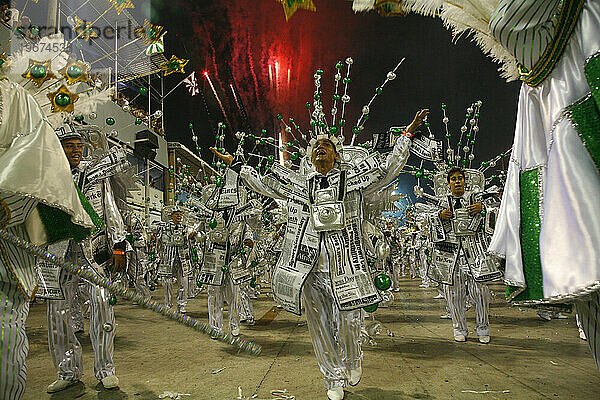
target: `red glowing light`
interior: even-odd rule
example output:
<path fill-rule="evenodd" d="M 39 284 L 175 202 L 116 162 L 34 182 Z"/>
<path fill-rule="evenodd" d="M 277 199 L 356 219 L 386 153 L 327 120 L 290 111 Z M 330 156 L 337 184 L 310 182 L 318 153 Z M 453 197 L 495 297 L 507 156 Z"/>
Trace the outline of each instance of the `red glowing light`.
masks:
<path fill-rule="evenodd" d="M 203 74 L 204 76 L 208 78 L 208 71 L 204 71 Z"/>

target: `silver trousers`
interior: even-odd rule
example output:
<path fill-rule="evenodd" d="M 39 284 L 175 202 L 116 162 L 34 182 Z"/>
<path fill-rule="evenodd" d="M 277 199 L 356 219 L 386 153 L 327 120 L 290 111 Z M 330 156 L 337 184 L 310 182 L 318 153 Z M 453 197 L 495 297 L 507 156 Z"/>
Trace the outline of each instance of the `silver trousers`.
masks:
<path fill-rule="evenodd" d="M 333 294 L 329 274 L 325 272 L 312 271 L 308 276 L 302 291 L 303 304 L 314 352 L 320 369 L 324 377 L 324 382 L 327 389 L 338 387 L 347 387 L 350 370 L 360 368 L 363 354 L 361 346 L 360 333 L 363 320 L 362 310 L 346 311 L 340 311 L 337 306 Z"/>
<path fill-rule="evenodd" d="M 21 398 L 25 390 L 27 368 L 25 362 L 29 347 L 28 340 L 25 331 L 25 323 L 29 309 L 29 302 L 20 291 L 15 283 L 11 282 L 0 282 L 0 314 L 2 318 L 1 325 L 1 335 L 2 345 L 0 348 L 0 399 L 13 400 L 17 400 Z"/>
<path fill-rule="evenodd" d="M 165 305 L 171 308 L 174 304 L 173 288 L 174 284 L 174 279 L 176 278 L 178 282 L 177 300 L 177 306 L 179 310 L 185 310 L 188 300 L 189 281 L 188 277 L 184 277 L 182 266 L 180 262 L 176 262 L 173 266 L 173 277 L 164 278 L 164 283 Z"/>
<path fill-rule="evenodd" d="M 225 273 L 223 280 L 223 284 L 219 286 L 212 285 L 208 285 L 208 303 L 209 323 L 216 331 L 223 332 L 223 319 L 225 300 L 229 308 L 229 326 L 230 330 L 239 329 L 240 323 L 240 313 L 241 293 L 239 285 L 234 284 L 229 273 Z"/>
<path fill-rule="evenodd" d="M 586 301 L 577 301 L 575 304 L 580 323 L 587 338 L 587 342 L 590 348 L 593 357 L 599 370 L 600 370 L 600 293 L 597 291 L 592 293 L 590 299 Z"/>
<path fill-rule="evenodd" d="M 81 344 L 75 335 L 72 324 L 72 302 L 80 280 L 73 276 L 68 276 L 62 285 L 65 300 L 47 300 L 48 337 L 49 347 L 52 362 L 58 373 L 58 379 L 73 380 L 81 379 L 83 372 Z M 87 284 L 86 289 L 89 295 L 90 307 L 90 329 L 89 334 L 94 353 L 94 376 L 100 380 L 115 373 L 115 368 L 113 360 L 115 329 L 115 320 L 113 307 L 109 303 L 110 294 L 107 290 L 91 284 Z"/>
<path fill-rule="evenodd" d="M 240 318 L 245 320 L 248 322 L 254 322 L 255 318 L 252 301 L 250 297 L 250 293 L 253 289 L 246 283 L 240 286 Z"/>
<path fill-rule="evenodd" d="M 467 289 L 467 284 L 469 289 L 469 295 L 475 303 L 476 321 L 476 325 L 475 330 L 478 336 L 489 336 L 490 333 L 488 311 L 489 309 L 490 293 L 488 286 L 484 283 L 475 281 L 471 275 L 465 271 L 460 266 L 456 266 L 453 276 L 453 285 L 444 285 L 444 292 L 450 311 L 455 336 L 461 334 L 468 338 L 468 331 L 466 317 Z"/>

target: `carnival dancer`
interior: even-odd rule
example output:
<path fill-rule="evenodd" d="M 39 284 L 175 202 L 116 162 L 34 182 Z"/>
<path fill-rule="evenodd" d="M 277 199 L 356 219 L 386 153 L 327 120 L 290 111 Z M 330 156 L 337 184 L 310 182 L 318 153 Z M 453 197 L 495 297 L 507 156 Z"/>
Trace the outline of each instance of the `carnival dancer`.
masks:
<path fill-rule="evenodd" d="M 68 238 L 81 240 L 90 233 L 94 225 L 83 207 L 72 179 L 68 163 L 53 129 L 48 123 L 35 99 L 20 86 L 4 78 L 0 83 L 0 104 L 2 108 L 2 123 L 0 127 L 0 228 L 18 238 L 40 245 Z M 26 373 L 25 361 L 29 347 L 25 329 L 25 324 L 29 309 L 29 303 L 35 295 L 36 281 L 35 259 L 33 255 L 8 241 L 0 240 L 0 326 L 2 353 L 0 364 L 0 398 L 8 400 L 19 400 L 25 391 Z"/>
<path fill-rule="evenodd" d="M 127 233 L 126 237 L 135 251 L 128 253 L 129 257 L 127 265 L 127 273 L 123 273 L 123 279 L 125 286 L 129 286 L 129 281 L 131 278 L 135 290 L 146 298 L 150 298 L 150 291 L 148 283 L 148 257 L 146 253 L 146 230 L 140 218 L 134 213 L 130 212 L 125 218 L 126 227 Z"/>
<path fill-rule="evenodd" d="M 188 300 L 189 282 L 189 277 L 192 271 L 191 252 L 191 246 L 197 235 L 197 232 L 188 227 L 184 220 L 184 207 L 177 206 L 166 206 L 162 212 L 169 216 L 169 221 L 159 225 L 156 237 L 158 271 L 158 275 L 163 278 L 165 301 L 165 306 L 170 307 L 174 306 L 173 280 L 177 278 L 178 284 L 178 289 L 176 299 L 178 312 L 185 313 Z"/>
<path fill-rule="evenodd" d="M 465 342 L 469 336 L 466 322 L 467 284 L 475 302 L 476 320 L 476 332 L 481 343 L 490 343 L 490 335 L 488 311 L 490 298 L 490 292 L 485 282 L 500 277 L 501 273 L 498 268 L 499 262 L 492 256 L 485 253 L 486 243 L 483 237 L 481 214 L 484 208 L 477 193 L 465 191 L 465 172 L 457 166 L 449 169 L 446 175 L 451 194 L 439 200 L 442 207 L 448 206 L 441 211 L 431 215 L 432 232 L 435 236 L 430 274 L 433 279 L 444 285 L 444 291 L 452 319 L 455 342 Z"/>
<path fill-rule="evenodd" d="M 50 245 L 49 251 L 65 258 L 66 261 L 88 268 L 100 274 L 107 274 L 123 271 L 126 264 L 126 250 L 132 250 L 125 239 L 126 233 L 124 224 L 112 191 L 109 177 L 104 173 L 111 169 L 102 163 L 82 161 L 84 144 L 83 138 L 74 125 L 66 124 L 56 130 L 65 154 L 70 164 L 73 179 L 89 201 L 98 218 L 106 226 L 84 244 L 79 244 L 69 240 Z M 58 379 L 47 387 L 47 392 L 52 393 L 63 390 L 80 380 L 83 373 L 82 348 L 73 330 L 71 322 L 71 305 L 80 281 L 78 277 L 61 270 L 59 278 L 60 286 L 64 296 L 64 300 L 48 300 L 47 312 L 49 348 L 52 361 L 58 373 Z M 113 359 L 115 331 L 116 327 L 113 306 L 116 301 L 107 290 L 86 282 L 86 287 L 90 302 L 90 338 L 94 352 L 94 376 L 108 389 L 117 387 L 119 382 L 116 375 Z"/>
<path fill-rule="evenodd" d="M 246 190 L 240 186 L 237 172 L 227 168 L 222 177 L 217 178 L 218 184 L 211 184 L 204 187 L 203 193 L 204 207 L 201 208 L 202 214 L 208 222 L 208 232 L 205 239 L 204 257 L 198 280 L 199 283 L 208 285 L 208 301 L 209 323 L 219 334 L 224 331 L 223 320 L 225 301 L 229 307 L 229 330 L 233 336 L 238 336 L 240 332 L 240 325 L 242 301 L 242 294 L 240 285 L 251 280 L 251 276 L 247 267 L 248 257 L 254 246 L 254 238 L 252 230 L 246 219 L 260 210 L 258 201 L 246 202 Z M 246 319 L 253 320 L 253 316 L 246 315 Z"/>
<path fill-rule="evenodd" d="M 362 229 L 362 199 L 388 183 L 399 174 L 409 155 L 410 140 L 408 136 L 400 136 L 386 159 L 381 161 L 378 153 L 373 153 L 357 165 L 349 165 L 341 161 L 342 143 L 337 136 L 326 133 L 317 125 L 318 131 L 306 153 L 306 170 L 301 174 L 276 164 L 272 165 L 273 175 L 260 176 L 253 168 L 236 163 L 231 169 L 241 171 L 240 178 L 252 191 L 287 202 L 287 224 L 283 250 L 274 271 L 272 285 L 276 300 L 287 310 L 301 315 L 301 294 L 310 334 L 318 364 L 323 373 L 328 399 L 339 400 L 344 397 L 344 387 L 357 385 L 362 377 L 360 335 L 363 307 L 379 303 L 382 299 L 372 281 L 364 249 Z M 410 136 L 427 116 L 428 110 L 421 110 L 406 130 Z M 227 164 L 232 165 L 234 156 L 220 153 L 212 147 L 213 152 Z"/>

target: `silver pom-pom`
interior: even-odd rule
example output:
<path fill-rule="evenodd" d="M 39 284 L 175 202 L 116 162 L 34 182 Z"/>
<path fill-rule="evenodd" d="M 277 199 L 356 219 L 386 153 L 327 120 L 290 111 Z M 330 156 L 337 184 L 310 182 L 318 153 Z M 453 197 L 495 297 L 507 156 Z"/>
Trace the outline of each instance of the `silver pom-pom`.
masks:
<path fill-rule="evenodd" d="M 396 74 L 392 71 L 389 71 L 387 75 L 387 79 L 391 81 L 392 79 L 393 81 L 396 77 Z"/>
<path fill-rule="evenodd" d="M 449 118 L 448 117 L 444 117 L 442 121 L 445 125 L 446 124 L 449 122 Z"/>
<path fill-rule="evenodd" d="M 467 112 L 470 114 L 474 112 L 472 111 L 474 111 L 472 107 L 468 107 L 470 108 L 467 108 Z"/>
<path fill-rule="evenodd" d="M 461 132 L 464 133 L 467 131 L 467 127 L 463 125 L 461 128 Z"/>
<path fill-rule="evenodd" d="M 285 132 L 287 133 L 291 133 L 292 129 L 290 126 L 286 126 L 285 128 Z"/>
<path fill-rule="evenodd" d="M 474 126 L 473 128 L 474 132 L 478 132 L 479 131 L 479 127 L 478 126 Z"/>
<path fill-rule="evenodd" d="M 464 146 L 463 149 L 464 152 L 467 153 L 471 150 L 470 149 L 468 146 Z"/>
<path fill-rule="evenodd" d="M 331 113 L 332 115 L 336 115 L 338 110 L 336 110 L 338 109 L 334 107 L 333 109 L 332 107 Z"/>
<path fill-rule="evenodd" d="M 362 114 L 364 115 L 369 114 L 370 110 L 369 106 L 368 105 L 364 105 L 366 106 L 363 106 L 362 110 Z"/>
<path fill-rule="evenodd" d="M 337 81 L 341 80 L 342 77 L 340 73 L 336 73 L 334 77 L 335 81 Z"/>
<path fill-rule="evenodd" d="M 476 122 L 475 119 L 471 119 L 469 122 L 471 126 L 474 126 Z"/>
<path fill-rule="evenodd" d="M 343 101 L 341 102 L 348 103 L 350 100 L 350 96 L 345 94 L 346 95 L 343 95 L 341 99 Z"/>
<path fill-rule="evenodd" d="M 93 120 L 97 118 L 97 114 L 95 112 L 91 112 L 89 115 L 89 118 Z"/>
<path fill-rule="evenodd" d="M 469 154 L 468 158 L 471 162 L 472 161 L 475 159 L 475 155 L 473 154 Z"/>
<path fill-rule="evenodd" d="M 198 137 L 194 135 L 193 137 L 192 135 L 192 139 L 195 143 L 198 139 Z"/>
<path fill-rule="evenodd" d="M 490 161 L 489 166 L 491 167 L 495 167 L 496 165 L 496 161 L 492 161 L 494 160 Z"/>
<path fill-rule="evenodd" d="M 448 148 L 446 151 L 447 154 L 450 155 L 454 152 L 453 151 L 451 148 Z"/>
<path fill-rule="evenodd" d="M 129 112 L 130 110 L 130 106 L 128 105 L 124 105 L 122 108 L 124 112 Z"/>
<path fill-rule="evenodd" d="M 351 57 L 347 57 L 349 58 L 346 58 L 345 62 L 347 63 L 345 64 L 352 65 L 353 63 L 353 59 Z"/>
<path fill-rule="evenodd" d="M 482 105 L 482 101 L 480 100 L 479 99 L 476 103 L 478 107 L 481 107 Z"/>

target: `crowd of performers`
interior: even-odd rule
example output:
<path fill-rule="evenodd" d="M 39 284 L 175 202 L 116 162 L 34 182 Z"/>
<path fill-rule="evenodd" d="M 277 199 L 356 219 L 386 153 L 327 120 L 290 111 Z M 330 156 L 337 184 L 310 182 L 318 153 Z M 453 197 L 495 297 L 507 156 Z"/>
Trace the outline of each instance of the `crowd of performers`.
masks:
<path fill-rule="evenodd" d="M 20 399 L 25 391 L 28 343 L 24 328 L 31 301 L 37 297 L 46 301 L 49 351 L 58 378 L 46 388 L 52 394 L 79 382 L 83 374 L 82 347 L 76 335 L 87 316 L 94 355 L 94 376 L 108 389 L 119 386 L 113 355 L 116 327 L 114 307 L 119 300 L 112 282 L 135 289 L 139 301 L 145 305 L 159 285 L 164 290 L 164 306 L 178 316 L 186 313 L 189 300 L 207 291 L 209 333 L 216 339 L 245 336 L 242 323 L 254 324 L 252 299 L 267 292 L 279 307 L 298 315 L 305 314 L 316 359 L 329 400 L 342 400 L 345 388 L 361 381 L 366 316 L 390 302 L 404 275 L 422 278 L 422 287 L 436 286 L 452 322 L 449 337 L 460 343 L 468 340 L 466 309 L 473 305 L 476 315 L 475 332 L 480 343 L 490 343 L 488 281 L 505 280 L 508 302 L 538 308 L 541 318 L 558 317 L 558 311 L 574 308 L 597 365 L 599 361 L 598 328 L 600 222 L 596 215 L 600 186 L 597 134 L 599 124 L 600 12 L 597 1 L 544 1 L 544 7 L 533 8 L 534 0 L 502 1 L 487 11 L 490 23 L 480 28 L 497 46 L 490 51 L 503 62 L 506 74 L 518 74 L 524 82 L 519 101 L 517 130 L 512 150 L 472 168 L 481 102 L 471 104 L 457 144 L 452 143 L 444 110 L 446 149 L 429 127 L 427 109 L 418 111 L 411 123 L 371 135 L 368 143 L 354 145 L 364 128 L 373 101 L 396 72 L 389 72 L 346 139 L 343 134 L 351 58 L 335 65 L 335 94 L 329 122 L 320 99 L 322 69 L 315 72 L 315 101 L 308 105 L 312 125 L 306 136 L 294 122 L 279 119 L 293 140 L 276 150 L 289 153 L 286 163 L 273 162 L 273 156 L 252 153 L 245 141 L 273 143 L 273 138 L 238 132 L 238 148 L 232 155 L 224 150 L 222 125 L 214 149 L 213 174 L 195 177 L 175 172 L 181 192 L 163 207 L 161 221 L 151 223 L 124 206 L 131 183 L 124 148 L 108 146 L 104 130 L 77 116 L 91 111 L 74 111 L 71 99 L 79 84 L 73 79 L 53 93 L 38 89 L 50 78 L 49 88 L 63 81 L 52 74 L 40 75 L 40 67 L 57 69 L 51 60 L 43 66 L 25 54 L 8 64 L 8 79 L 0 79 L 0 312 L 1 318 L 0 399 Z M 382 205 L 392 202 L 395 179 L 404 172 L 416 176 L 415 195 L 422 200 L 407 210 L 405 226 L 384 217 Z M 454 3 L 411 0 L 395 5 L 442 17 L 473 17 L 467 6 L 453 11 Z M 485 173 L 502 158 L 507 160 L 505 180 L 493 182 Z M 372 0 L 354 0 L 356 11 L 377 8 Z M 52 101 L 52 117 L 40 105 L 40 94 Z M 96 101 L 84 89 L 77 104 Z M 36 84 L 20 86 L 21 76 Z M 64 72 L 73 60 L 62 59 Z M 407 164 L 410 156 L 419 166 Z M 223 320 L 227 307 L 228 327 Z"/>
<path fill-rule="evenodd" d="M 145 225 L 142 217 L 125 208 L 119 209 L 111 182 L 122 160 L 111 151 L 94 162 L 85 161 L 89 127 L 66 123 L 55 131 L 78 187 L 89 203 L 93 221 L 106 227 L 82 242 L 59 241 L 48 246 L 48 251 L 69 261 L 111 277 L 148 298 L 159 286 L 164 290 L 164 307 L 171 307 L 184 315 L 188 301 L 206 291 L 209 321 L 215 338 L 220 332 L 242 335 L 241 326 L 255 324 L 252 301 L 266 286 L 276 304 L 295 314 L 305 313 L 317 361 L 330 399 L 343 399 L 344 387 L 358 385 L 362 375 L 362 343 L 370 337 L 364 319 L 381 305 L 387 305 L 405 276 L 422 279 L 421 288 L 435 287 L 446 302 L 446 317 L 451 319 L 454 341 L 467 341 L 466 309 L 473 304 L 476 316 L 475 332 L 480 343 L 490 343 L 488 308 L 491 294 L 485 282 L 503 278 L 501 260 L 486 251 L 495 226 L 501 198 L 499 186 L 487 186 L 483 171 L 455 166 L 441 169 L 433 179 L 435 195 L 425 195 L 418 187 L 414 190 L 426 200 L 407 207 L 405 224 L 400 226 L 397 219 L 387 218 L 380 212 L 409 157 L 412 144 L 415 132 L 430 111 L 420 110 L 411 125 L 394 130 L 385 138 L 392 147 L 382 153 L 357 146 L 343 146 L 337 136 L 325 134 L 313 138 L 308 149 L 304 175 L 274 163 L 266 175 L 243 163 L 241 158 L 211 148 L 226 172 L 201 184 L 190 176 L 179 176 L 180 184 L 195 182 L 196 191 L 174 205 L 163 207 L 163 220 Z M 114 306 L 118 299 L 106 290 L 45 262 L 37 261 L 38 297 L 46 298 L 50 355 L 58 378 L 46 388 L 49 393 L 60 391 L 79 381 L 83 374 L 82 349 L 75 333 L 84 331 L 84 313 L 89 320 L 89 332 L 94 354 L 94 374 L 106 389 L 119 386 L 113 360 L 115 329 Z M 438 150 L 436 141 L 426 142 L 434 153 Z M 228 326 L 223 323 L 224 310 L 228 308 Z"/>

